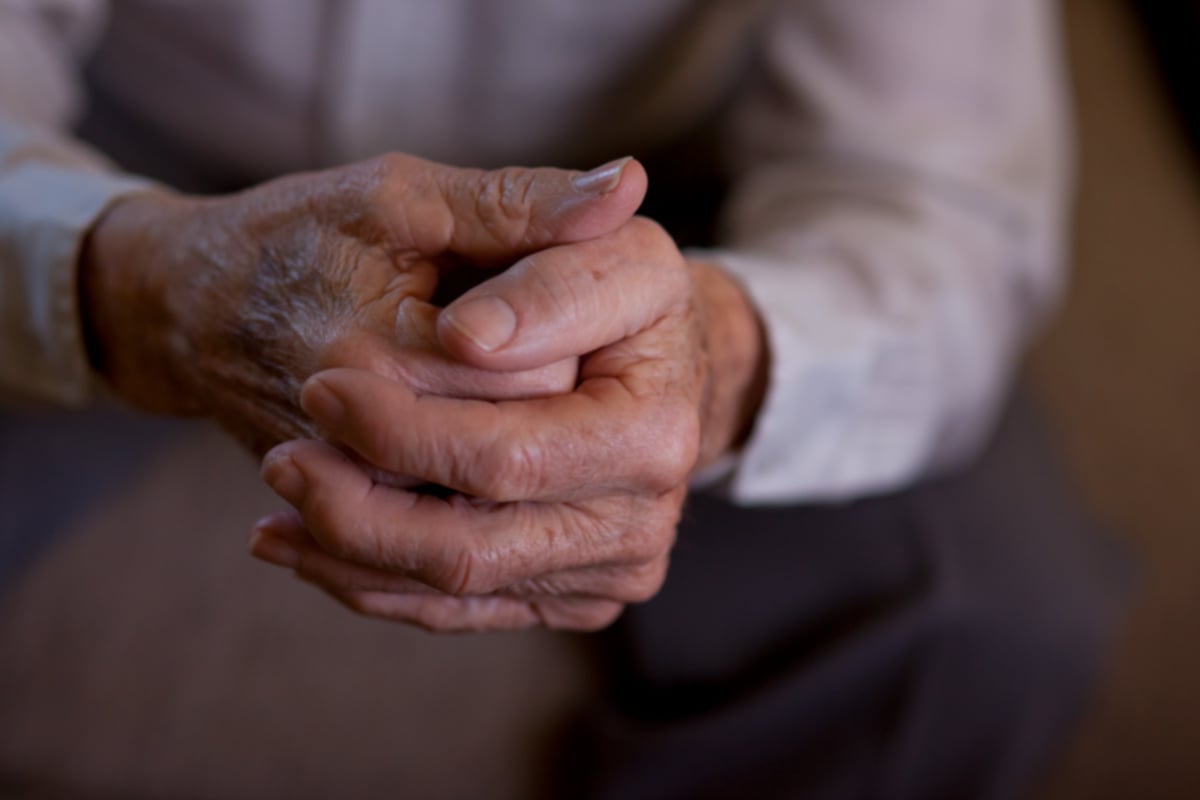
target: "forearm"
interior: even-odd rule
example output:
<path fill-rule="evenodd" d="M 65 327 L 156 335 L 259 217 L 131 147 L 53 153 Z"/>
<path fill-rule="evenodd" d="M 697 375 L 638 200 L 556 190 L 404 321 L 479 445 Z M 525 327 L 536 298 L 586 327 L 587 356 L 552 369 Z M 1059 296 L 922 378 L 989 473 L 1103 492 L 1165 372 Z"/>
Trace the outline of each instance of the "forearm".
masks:
<path fill-rule="evenodd" d="M 740 279 L 762 314 L 772 354 L 767 389 L 755 428 L 742 451 L 732 488 L 735 497 L 745 502 L 815 501 L 840 500 L 896 488 L 967 457 L 987 434 L 995 405 L 1002 401 L 1019 353 L 1036 317 L 1023 286 L 1012 278 L 1004 238 L 964 220 L 931 222 L 915 229 L 906 215 L 834 214 L 809 226 L 809 235 L 829 237 L 829 247 L 811 246 L 800 261 L 765 252 L 724 253 L 723 263 Z"/>
<path fill-rule="evenodd" d="M 1025 340 L 1053 305 L 1063 281 L 1063 243 L 1070 170 L 1065 106 L 1051 11 L 1034 0 L 1014 0 L 1000 6 L 980 0 L 900 0 L 876 16 L 859 4 L 814 0 L 790 4 L 768 34 L 769 65 L 781 93 L 751 96 L 737 116 L 732 157 L 741 173 L 726 210 L 723 248 L 706 256 L 737 275 L 762 315 L 772 354 L 767 394 L 733 482 L 733 495 L 744 503 L 842 499 L 893 489 L 968 457 L 989 429 Z"/>
<path fill-rule="evenodd" d="M 161 249 L 165 243 L 177 249 L 189 238 L 184 230 L 191 201 L 162 189 L 149 189 L 116 198 L 88 231 L 78 262 L 78 300 L 82 334 L 91 367 L 121 399 L 144 411 L 181 415 L 203 413 L 203 408 L 179 372 L 191 361 L 184 330 L 172 313 L 172 262 Z"/>
<path fill-rule="evenodd" d="M 718 266 L 702 261 L 690 261 L 689 265 L 697 298 L 696 306 L 706 369 L 709 373 L 701 406 L 701 439 L 696 471 L 701 473 L 728 452 L 741 446 L 749 435 L 759 411 L 766 387 L 770 358 L 762 325 L 756 310 L 737 281 Z"/>

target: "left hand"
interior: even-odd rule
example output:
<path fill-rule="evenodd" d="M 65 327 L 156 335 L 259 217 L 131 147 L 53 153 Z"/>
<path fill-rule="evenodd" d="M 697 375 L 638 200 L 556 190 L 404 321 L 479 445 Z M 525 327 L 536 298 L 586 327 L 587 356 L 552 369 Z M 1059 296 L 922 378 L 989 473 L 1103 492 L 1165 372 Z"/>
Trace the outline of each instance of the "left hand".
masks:
<path fill-rule="evenodd" d="M 454 302 L 439 319 L 439 336 L 449 352 L 476 367 L 523 370 L 582 354 L 579 385 L 573 393 L 540 399 L 492 402 L 421 395 L 404 385 L 364 370 L 336 369 L 315 374 L 303 388 L 302 406 L 329 436 L 380 468 L 448 487 L 455 493 L 442 497 L 376 484 L 353 460 L 325 442 L 306 440 L 283 444 L 267 454 L 262 471 L 271 487 L 298 510 L 265 518 L 256 527 L 252 551 L 260 558 L 293 569 L 360 613 L 416 624 L 435 631 L 545 627 L 590 630 L 607 626 L 627 604 L 656 594 L 664 579 L 689 475 L 736 443 L 752 422 L 762 391 L 765 357 L 758 319 L 738 287 L 714 266 L 687 263 L 665 232 L 651 221 L 635 219 L 609 236 L 538 252 Z M 491 342 L 471 325 L 470 302 L 508 303 L 518 322 L 507 341 Z"/>
<path fill-rule="evenodd" d="M 79 270 L 81 316 L 94 365 L 119 398 L 146 412 L 212 416 L 258 455 L 286 440 L 318 433 L 297 403 L 301 384 L 315 372 L 335 366 L 369 368 L 428 393 L 500 399 L 554 393 L 575 385 L 575 362 L 569 360 L 524 373 L 474 369 L 447 356 L 437 339 L 435 292 L 444 279 L 469 276 L 475 266 L 504 265 L 549 246 L 592 239 L 629 222 L 647 186 L 644 170 L 635 160 L 619 160 L 585 174 L 550 168 L 461 169 L 401 154 L 388 154 L 332 169 L 289 175 L 224 197 L 192 197 L 156 189 L 121 197 L 98 219 L 86 239 Z"/>

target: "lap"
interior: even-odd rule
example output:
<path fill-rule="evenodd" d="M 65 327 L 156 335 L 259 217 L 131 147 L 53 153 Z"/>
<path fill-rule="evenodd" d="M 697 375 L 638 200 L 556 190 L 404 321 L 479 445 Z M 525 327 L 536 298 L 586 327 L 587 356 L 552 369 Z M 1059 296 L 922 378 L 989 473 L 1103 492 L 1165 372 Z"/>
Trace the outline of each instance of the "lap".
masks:
<path fill-rule="evenodd" d="M 1084 702 L 1127 592 L 1130 572 L 1126 555 L 1075 504 L 1028 407 L 1018 403 L 1007 413 L 992 443 L 974 464 L 954 475 L 896 494 L 847 505 L 744 509 L 714 497 L 696 496 L 688 504 L 666 587 L 654 601 L 631 609 L 607 638 L 610 696 L 588 723 L 586 773 L 599 797 L 779 797 L 1019 797 L 1067 730 Z"/>

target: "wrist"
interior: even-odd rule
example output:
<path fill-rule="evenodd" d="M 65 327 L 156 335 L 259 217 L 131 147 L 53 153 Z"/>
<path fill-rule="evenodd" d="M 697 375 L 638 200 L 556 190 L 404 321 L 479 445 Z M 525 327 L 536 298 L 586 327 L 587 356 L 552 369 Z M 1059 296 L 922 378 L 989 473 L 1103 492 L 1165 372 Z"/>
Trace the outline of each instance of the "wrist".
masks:
<path fill-rule="evenodd" d="M 701 444 L 696 469 L 701 470 L 717 461 L 725 453 L 742 445 L 750 435 L 765 394 L 769 373 L 769 350 L 763 326 L 756 310 L 739 284 L 719 267 L 705 262 L 690 262 L 695 289 L 698 320 L 707 367 L 701 410 Z"/>
<path fill-rule="evenodd" d="M 145 411 L 175 414 L 195 413 L 177 373 L 178 360 L 170 356 L 172 322 L 166 306 L 168 268 L 161 235 L 178 228 L 180 199 L 163 191 L 147 191 L 120 197 L 96 220 L 83 242 L 78 268 L 79 309 L 86 348 L 92 367 L 122 399 Z"/>

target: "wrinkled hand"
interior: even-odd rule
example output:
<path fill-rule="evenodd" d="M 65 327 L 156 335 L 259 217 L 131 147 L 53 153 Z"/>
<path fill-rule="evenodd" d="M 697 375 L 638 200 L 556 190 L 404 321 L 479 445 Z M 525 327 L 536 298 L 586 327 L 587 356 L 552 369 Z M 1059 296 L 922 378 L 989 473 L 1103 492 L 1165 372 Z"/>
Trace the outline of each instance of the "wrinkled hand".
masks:
<path fill-rule="evenodd" d="M 449 168 L 407 156 L 391 155 L 333 170 L 287 177 L 232 196 L 210 199 L 151 192 L 122 199 L 93 229 L 81 265 L 81 300 L 94 362 L 122 398 L 145 411 L 212 415 L 259 454 L 280 441 L 319 433 L 298 407 L 299 387 L 312 373 L 335 366 L 354 366 L 375 371 L 416 391 L 463 397 L 526 397 L 571 390 L 577 364 L 570 358 L 539 364 L 531 371 L 503 373 L 475 368 L 448 357 L 436 335 L 437 308 L 429 304 L 442 274 L 463 264 L 503 266 L 546 246 L 589 239 L 618 228 L 632 216 L 645 191 L 645 173 L 637 162 L 617 162 L 585 175 L 561 170 L 514 168 L 492 172 Z"/>
<path fill-rule="evenodd" d="M 441 631 L 518 628 L 532 625 L 587 630 L 609 625 L 627 603 L 647 600 L 661 588 L 691 470 L 716 458 L 743 435 L 757 408 L 766 361 L 757 318 L 739 289 L 715 267 L 687 263 L 668 236 L 653 222 L 637 218 L 609 236 L 534 253 L 504 273 L 471 290 L 443 312 L 437 325 L 441 341 L 456 358 L 478 367 L 521 371 L 582 354 L 577 390 L 557 397 L 497 402 L 432 396 L 367 370 L 337 369 L 321 372 L 305 383 L 301 404 L 324 431 L 372 464 L 450 488 L 444 497 L 374 483 L 365 470 L 338 449 L 318 440 L 286 443 L 267 454 L 262 471 L 269 485 L 298 510 L 267 517 L 256 526 L 251 551 L 260 558 L 290 568 L 359 612 Z"/>

